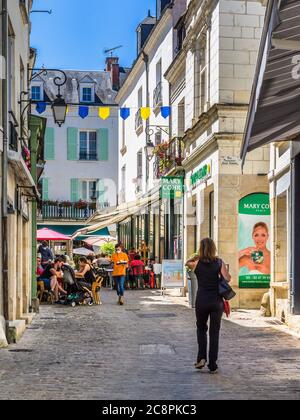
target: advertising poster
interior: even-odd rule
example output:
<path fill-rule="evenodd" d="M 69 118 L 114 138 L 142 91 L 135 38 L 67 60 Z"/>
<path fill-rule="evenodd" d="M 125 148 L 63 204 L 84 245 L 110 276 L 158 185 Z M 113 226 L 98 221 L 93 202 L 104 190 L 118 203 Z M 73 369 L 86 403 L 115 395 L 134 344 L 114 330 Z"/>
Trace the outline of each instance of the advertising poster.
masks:
<path fill-rule="evenodd" d="M 271 264 L 270 241 L 270 226 L 271 220 L 270 203 L 269 194 L 252 194 L 245 197 L 240 201 L 239 206 L 238 245 L 239 249 L 239 288 L 269 288 L 271 279 Z"/>
<path fill-rule="evenodd" d="M 184 286 L 184 268 L 183 261 L 181 260 L 163 260 L 162 269 L 162 286 L 165 288 L 183 288 Z"/>

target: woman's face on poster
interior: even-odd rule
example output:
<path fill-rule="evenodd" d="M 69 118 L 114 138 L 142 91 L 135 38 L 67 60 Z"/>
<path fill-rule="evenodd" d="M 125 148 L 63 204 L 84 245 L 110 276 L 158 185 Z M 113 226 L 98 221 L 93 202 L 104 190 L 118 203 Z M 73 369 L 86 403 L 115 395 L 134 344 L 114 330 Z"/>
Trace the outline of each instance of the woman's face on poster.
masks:
<path fill-rule="evenodd" d="M 269 234 L 265 228 L 263 227 L 259 227 L 254 231 L 253 238 L 254 242 L 257 249 L 265 249 L 267 245 L 267 243 L 269 239 Z"/>

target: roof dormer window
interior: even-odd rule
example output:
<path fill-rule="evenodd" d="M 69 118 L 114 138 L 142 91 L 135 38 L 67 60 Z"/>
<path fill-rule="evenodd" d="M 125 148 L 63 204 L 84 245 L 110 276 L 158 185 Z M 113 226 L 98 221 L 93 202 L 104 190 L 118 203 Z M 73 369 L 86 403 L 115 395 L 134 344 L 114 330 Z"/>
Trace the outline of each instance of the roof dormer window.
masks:
<path fill-rule="evenodd" d="M 31 97 L 32 101 L 43 101 L 44 99 L 43 88 L 43 84 L 41 83 L 33 83 L 31 86 Z"/>
<path fill-rule="evenodd" d="M 94 103 L 95 101 L 95 82 L 91 77 L 87 76 L 86 76 L 79 82 L 80 92 L 80 102 L 85 103 Z"/>
<path fill-rule="evenodd" d="M 92 102 L 92 88 L 90 87 L 83 87 L 82 92 L 82 102 Z"/>

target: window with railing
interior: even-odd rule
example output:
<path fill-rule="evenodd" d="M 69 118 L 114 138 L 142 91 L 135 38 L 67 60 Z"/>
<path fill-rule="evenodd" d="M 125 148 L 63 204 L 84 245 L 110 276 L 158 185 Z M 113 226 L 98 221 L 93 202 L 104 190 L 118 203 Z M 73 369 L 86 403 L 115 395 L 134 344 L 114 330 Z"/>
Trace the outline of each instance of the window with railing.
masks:
<path fill-rule="evenodd" d="M 181 167 L 185 156 L 185 152 L 184 143 L 182 138 L 174 138 L 169 142 L 161 144 L 157 146 L 154 153 L 156 157 L 154 163 L 154 178 L 158 179 L 168 174 L 172 170 L 177 167 Z"/>
<path fill-rule="evenodd" d="M 106 201 L 102 203 L 92 203 L 81 200 L 77 202 L 61 201 L 63 202 L 56 201 L 47 200 L 39 202 L 38 215 L 38 219 L 49 220 L 57 220 L 61 219 L 68 220 L 84 220 L 90 218 L 94 214 L 97 209 L 106 209 L 110 207 L 110 203 Z"/>

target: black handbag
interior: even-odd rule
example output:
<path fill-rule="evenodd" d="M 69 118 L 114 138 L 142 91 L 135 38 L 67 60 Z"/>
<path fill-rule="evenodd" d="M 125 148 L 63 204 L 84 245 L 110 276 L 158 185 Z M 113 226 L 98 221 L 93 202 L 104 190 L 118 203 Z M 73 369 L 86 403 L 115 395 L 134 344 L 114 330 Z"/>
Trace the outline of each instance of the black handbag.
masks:
<path fill-rule="evenodd" d="M 236 295 L 236 294 L 224 277 L 221 270 L 222 270 L 222 265 L 223 263 L 221 259 L 220 261 L 219 281 L 219 294 L 224 300 L 229 301 L 233 299 Z"/>

